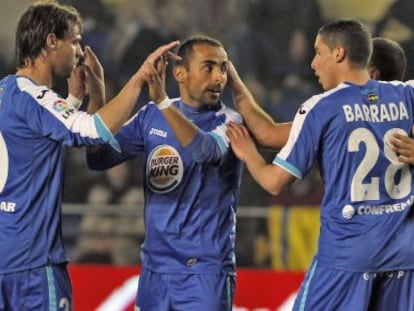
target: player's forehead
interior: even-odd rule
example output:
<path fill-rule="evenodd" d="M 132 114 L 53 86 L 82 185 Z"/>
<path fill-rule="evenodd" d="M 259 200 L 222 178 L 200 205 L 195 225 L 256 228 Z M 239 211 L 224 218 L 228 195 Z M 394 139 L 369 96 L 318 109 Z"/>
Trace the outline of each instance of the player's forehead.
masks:
<path fill-rule="evenodd" d="M 204 43 L 194 45 L 192 50 L 192 54 L 190 58 L 190 62 L 197 63 L 201 63 L 208 62 L 217 63 L 219 64 L 228 62 L 228 56 L 226 52 L 223 47 Z"/>
<path fill-rule="evenodd" d="M 80 40 L 81 38 L 81 27 L 79 24 L 75 23 L 71 23 L 68 28 L 68 30 L 66 34 L 64 39 L 69 40 Z"/>
<path fill-rule="evenodd" d="M 328 45 L 325 37 L 321 35 L 318 34 L 316 37 L 314 45 L 315 49 L 320 50 L 330 50 L 329 45 Z"/>

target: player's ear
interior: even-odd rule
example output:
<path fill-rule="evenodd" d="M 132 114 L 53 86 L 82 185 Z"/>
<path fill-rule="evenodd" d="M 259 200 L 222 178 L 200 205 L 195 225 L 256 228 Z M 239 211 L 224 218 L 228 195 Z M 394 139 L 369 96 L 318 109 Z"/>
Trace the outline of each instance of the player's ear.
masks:
<path fill-rule="evenodd" d="M 346 52 L 344 47 L 340 45 L 338 45 L 335 49 L 334 51 L 335 55 L 335 59 L 337 63 L 338 63 L 342 62 L 345 58 L 346 56 Z"/>
<path fill-rule="evenodd" d="M 173 74 L 176 81 L 180 83 L 180 82 L 184 82 L 186 78 L 186 74 L 187 72 L 184 66 L 182 65 L 175 65 L 173 68 Z"/>
<path fill-rule="evenodd" d="M 49 33 L 46 39 L 46 46 L 48 49 L 52 49 L 52 50 L 56 49 L 57 45 L 57 38 L 55 34 L 53 33 Z"/>

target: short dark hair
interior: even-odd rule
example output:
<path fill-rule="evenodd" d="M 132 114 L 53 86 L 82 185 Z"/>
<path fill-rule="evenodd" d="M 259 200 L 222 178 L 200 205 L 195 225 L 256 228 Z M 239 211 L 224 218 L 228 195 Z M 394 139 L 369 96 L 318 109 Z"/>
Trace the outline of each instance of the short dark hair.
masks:
<path fill-rule="evenodd" d="M 370 61 L 369 66 L 374 68 L 378 71 L 379 75 L 377 79 L 385 81 L 399 80 L 403 80 L 405 75 L 407 65 L 407 61 L 405 53 L 403 49 L 400 44 L 393 40 L 381 37 L 374 37 L 373 40 L 373 50 Z"/>
<path fill-rule="evenodd" d="M 330 49 L 332 49 L 339 45 L 343 46 L 346 52 L 348 58 L 351 63 L 359 67 L 367 67 L 372 51 L 372 40 L 370 31 L 364 24 L 357 20 L 351 19 L 344 19 L 332 22 L 331 22 L 321 27 L 318 33 L 323 39 Z"/>
<path fill-rule="evenodd" d="M 74 7 L 67 5 L 61 5 L 55 1 L 47 0 L 36 2 L 28 6 L 20 17 L 16 31 L 15 44 L 16 62 L 18 68 L 24 67 L 28 60 L 32 61 L 39 55 L 46 44 L 46 39 L 49 34 L 54 33 L 58 39 L 64 39 L 73 26 L 77 25 L 81 28 L 81 18 L 79 13 Z"/>
<path fill-rule="evenodd" d="M 175 65 L 181 65 L 187 68 L 188 68 L 190 58 L 193 50 L 193 46 L 195 45 L 202 44 L 206 44 L 211 46 L 224 48 L 223 44 L 218 40 L 205 35 L 196 35 L 198 36 L 194 36 L 190 37 L 181 43 L 178 49 L 177 54 L 177 55 L 181 57 L 181 61 L 176 61 Z"/>

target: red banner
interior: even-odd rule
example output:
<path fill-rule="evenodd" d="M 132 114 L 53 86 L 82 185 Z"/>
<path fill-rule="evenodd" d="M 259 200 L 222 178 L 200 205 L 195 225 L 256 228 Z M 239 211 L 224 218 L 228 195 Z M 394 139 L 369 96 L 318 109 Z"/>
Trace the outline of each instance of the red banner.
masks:
<path fill-rule="evenodd" d="M 72 279 L 74 302 L 74 310 L 79 311 L 133 311 L 140 268 L 138 267 L 120 267 L 105 265 L 80 265 L 70 264 L 69 271 Z M 298 289 L 303 278 L 303 273 L 294 273 L 269 270 L 247 269 L 238 269 L 237 273 L 236 292 L 234 306 L 233 310 L 242 311 L 275 311 L 290 310 L 295 294 Z"/>

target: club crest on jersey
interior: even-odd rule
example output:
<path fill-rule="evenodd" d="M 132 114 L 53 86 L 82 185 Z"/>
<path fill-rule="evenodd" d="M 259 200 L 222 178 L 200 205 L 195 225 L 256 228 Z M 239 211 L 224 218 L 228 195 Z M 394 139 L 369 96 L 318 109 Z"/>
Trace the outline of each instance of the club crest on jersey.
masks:
<path fill-rule="evenodd" d="M 62 115 L 63 118 L 66 119 L 72 114 L 75 112 L 74 108 L 68 103 L 65 101 L 61 99 L 57 100 L 53 103 L 53 109 Z"/>
<path fill-rule="evenodd" d="M 374 103 L 378 102 L 379 98 L 377 94 L 373 93 L 369 93 L 367 94 L 368 100 L 369 102 Z"/>
<path fill-rule="evenodd" d="M 183 174 L 183 165 L 181 157 L 177 150 L 171 146 L 167 145 L 160 145 L 155 148 L 148 157 L 146 173 L 148 186 L 153 191 L 159 193 L 165 193 L 173 190 L 180 184 Z"/>

